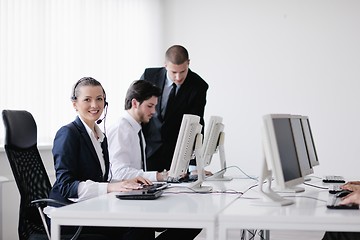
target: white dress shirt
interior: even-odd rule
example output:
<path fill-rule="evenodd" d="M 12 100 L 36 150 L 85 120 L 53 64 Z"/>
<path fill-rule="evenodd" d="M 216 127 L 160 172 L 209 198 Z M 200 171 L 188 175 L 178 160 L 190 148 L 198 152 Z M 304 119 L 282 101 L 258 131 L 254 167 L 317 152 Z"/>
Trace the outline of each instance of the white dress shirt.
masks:
<path fill-rule="evenodd" d="M 108 134 L 109 154 L 112 174 L 113 180 L 121 180 L 133 178 L 139 176 L 146 178 L 152 181 L 157 181 L 156 174 L 158 173 L 155 171 L 146 171 L 142 170 L 141 150 L 140 146 L 138 133 L 141 129 L 141 125 L 126 111 L 124 111 L 123 116 L 113 125 L 108 129 Z M 143 135 L 142 136 L 144 149 L 143 150 L 145 158 L 146 159 L 145 151 L 146 144 Z"/>
<path fill-rule="evenodd" d="M 102 195 L 107 193 L 107 187 L 108 183 L 103 183 L 95 182 L 90 180 L 86 180 L 79 183 L 78 190 L 78 198 L 76 199 L 71 199 L 69 200 L 76 201 L 80 201 Z M 84 125 L 87 132 L 92 142 L 97 154 L 101 167 L 103 175 L 105 174 L 105 163 L 101 145 L 105 137 L 103 133 L 99 127 L 95 123 L 95 129 L 97 134 L 99 138 L 98 139 L 96 138 L 94 133 L 86 123 L 80 118 L 81 120 Z"/>

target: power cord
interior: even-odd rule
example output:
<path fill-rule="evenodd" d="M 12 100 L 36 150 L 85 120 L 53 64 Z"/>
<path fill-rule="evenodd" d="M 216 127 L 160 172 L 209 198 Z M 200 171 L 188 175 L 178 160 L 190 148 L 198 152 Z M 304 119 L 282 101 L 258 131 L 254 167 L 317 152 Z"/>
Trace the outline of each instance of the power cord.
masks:
<path fill-rule="evenodd" d="M 241 173 L 245 175 L 247 178 L 252 179 L 257 181 L 258 179 L 258 177 L 253 177 L 244 172 L 240 167 L 233 165 L 235 166 L 230 166 L 222 169 L 214 173 L 214 175 L 223 172 L 221 171 L 226 171 L 227 169 L 234 168 L 238 169 Z"/>

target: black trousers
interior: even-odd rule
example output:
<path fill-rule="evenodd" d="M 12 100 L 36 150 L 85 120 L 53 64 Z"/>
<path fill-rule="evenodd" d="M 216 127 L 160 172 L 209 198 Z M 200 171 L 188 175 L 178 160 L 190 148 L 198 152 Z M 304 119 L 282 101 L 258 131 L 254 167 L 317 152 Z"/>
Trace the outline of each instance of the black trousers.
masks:
<path fill-rule="evenodd" d="M 96 240 L 144 240 L 155 239 L 155 230 L 152 228 L 136 228 L 114 227 L 87 227 L 89 226 L 83 228 L 79 237 L 79 240 L 89 240 L 87 239 Z M 172 228 L 167 229 L 155 229 L 161 233 L 155 240 L 160 240 L 179 239 L 179 237 L 183 240 L 192 240 L 200 233 L 202 229 L 192 229 Z M 62 233 L 66 234 L 73 233 L 77 230 L 72 227 L 62 227 Z"/>
<path fill-rule="evenodd" d="M 360 232 L 326 232 L 323 237 L 322 240 L 356 240 L 360 239 Z"/>
<path fill-rule="evenodd" d="M 85 240 L 85 239 L 98 240 L 155 240 L 155 233 L 154 229 L 148 228 L 143 228 L 121 227 L 108 227 L 88 226 L 84 226 L 78 239 Z M 61 234 L 72 235 L 76 231 L 77 227 L 73 227 L 61 226 Z"/>
<path fill-rule="evenodd" d="M 84 226 L 78 239 L 81 240 L 144 240 L 155 239 L 155 228 L 143 228 L 121 227 L 102 227 Z M 202 229 L 192 229 L 172 228 L 167 229 L 156 229 L 156 231 L 162 233 L 155 240 L 159 240 L 178 239 L 179 236 L 183 240 L 192 240 L 200 233 Z M 61 234 L 63 235 L 72 236 L 77 229 L 77 227 L 69 226 L 61 226 Z"/>
<path fill-rule="evenodd" d="M 157 229 L 157 231 L 161 231 L 162 233 L 155 239 L 158 240 L 179 239 L 184 240 L 192 240 L 200 233 L 202 229 L 190 229 L 174 228 L 171 228 L 167 229 Z"/>

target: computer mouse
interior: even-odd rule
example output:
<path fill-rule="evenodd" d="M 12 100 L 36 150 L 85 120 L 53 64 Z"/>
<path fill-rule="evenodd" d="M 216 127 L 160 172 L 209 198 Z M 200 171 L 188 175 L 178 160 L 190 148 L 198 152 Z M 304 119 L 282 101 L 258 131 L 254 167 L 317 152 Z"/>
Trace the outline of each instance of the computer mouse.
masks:
<path fill-rule="evenodd" d="M 344 197 L 351 193 L 353 191 L 347 190 L 343 190 L 337 193 L 336 194 L 335 196 L 338 198 Z"/>

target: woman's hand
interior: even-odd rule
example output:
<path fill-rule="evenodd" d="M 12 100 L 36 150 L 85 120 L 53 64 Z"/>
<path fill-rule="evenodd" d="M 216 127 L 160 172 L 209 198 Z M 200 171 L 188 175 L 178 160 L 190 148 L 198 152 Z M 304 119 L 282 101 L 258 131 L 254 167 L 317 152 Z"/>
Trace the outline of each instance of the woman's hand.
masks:
<path fill-rule="evenodd" d="M 107 188 L 107 192 L 122 192 L 129 191 L 142 188 L 142 185 L 152 185 L 152 182 L 149 180 L 142 177 L 137 177 L 135 178 L 126 180 L 118 182 L 109 183 Z"/>
<path fill-rule="evenodd" d="M 353 203 L 360 204 L 360 191 L 355 191 L 342 198 L 341 204 L 349 204 Z"/>
<path fill-rule="evenodd" d="M 343 189 L 353 191 L 360 191 L 360 181 L 352 181 L 348 182 L 340 187 Z"/>

